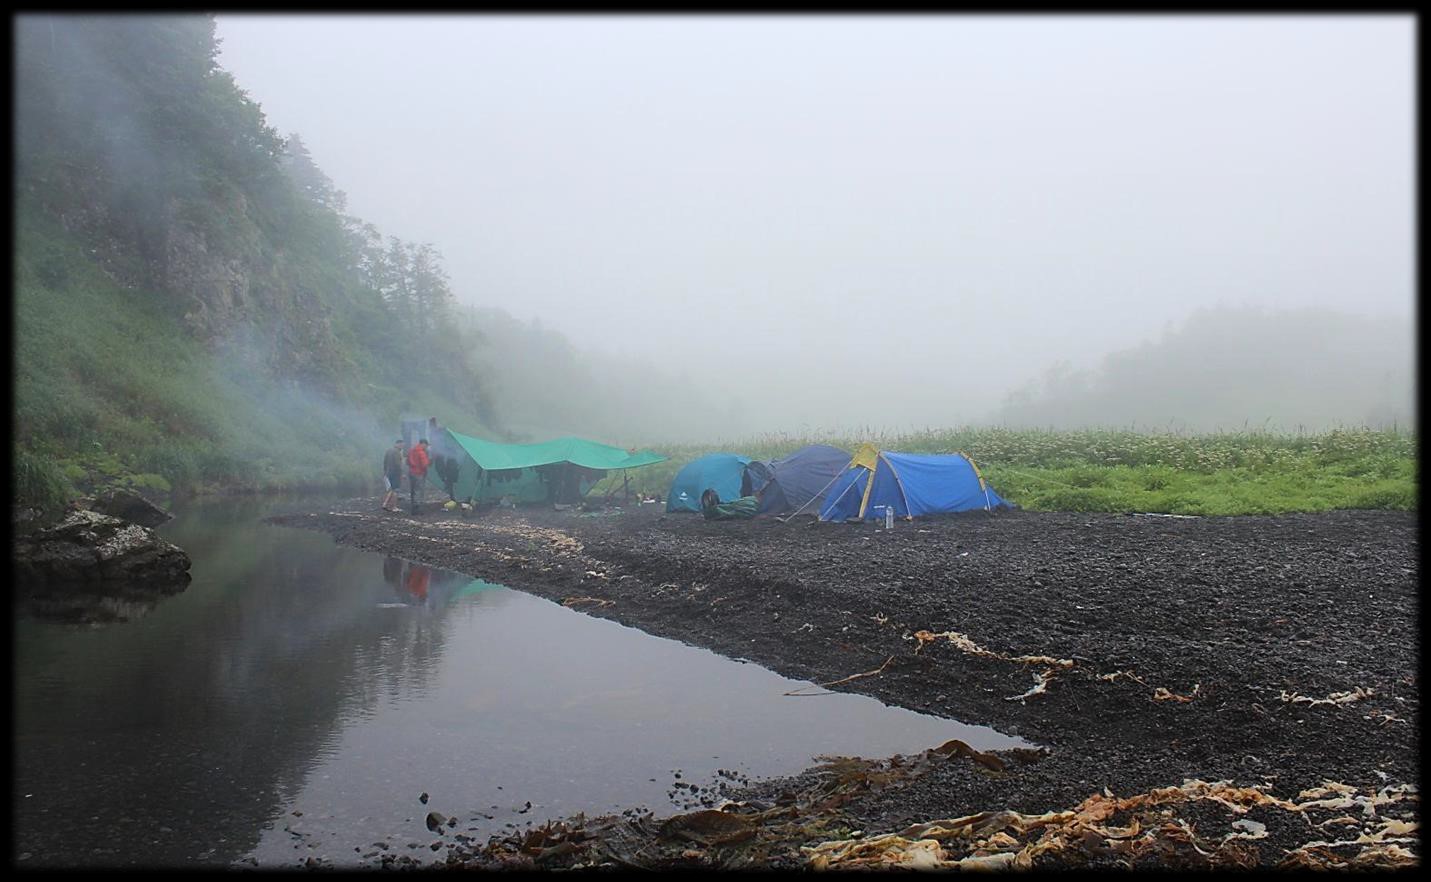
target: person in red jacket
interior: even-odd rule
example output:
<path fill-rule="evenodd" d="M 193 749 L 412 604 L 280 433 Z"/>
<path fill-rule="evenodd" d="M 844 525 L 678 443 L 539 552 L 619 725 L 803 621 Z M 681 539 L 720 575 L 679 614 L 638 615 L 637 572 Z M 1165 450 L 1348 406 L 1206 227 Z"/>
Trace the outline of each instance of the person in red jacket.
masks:
<path fill-rule="evenodd" d="M 425 478 L 430 463 L 430 459 L 427 452 L 429 443 L 427 438 L 421 438 L 418 443 L 409 452 L 407 457 L 410 477 L 410 494 L 412 514 L 417 514 L 421 503 Z"/>

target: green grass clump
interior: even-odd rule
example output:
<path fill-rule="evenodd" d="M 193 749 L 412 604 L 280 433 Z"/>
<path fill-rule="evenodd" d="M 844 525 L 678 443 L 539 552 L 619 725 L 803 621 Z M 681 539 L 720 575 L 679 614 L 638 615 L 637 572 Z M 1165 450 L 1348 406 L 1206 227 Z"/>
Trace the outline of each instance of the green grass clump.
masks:
<path fill-rule="evenodd" d="M 52 510 L 61 506 L 74 496 L 74 489 L 63 469 L 50 461 L 17 448 L 13 452 L 12 469 L 13 503 L 17 505 Z"/>

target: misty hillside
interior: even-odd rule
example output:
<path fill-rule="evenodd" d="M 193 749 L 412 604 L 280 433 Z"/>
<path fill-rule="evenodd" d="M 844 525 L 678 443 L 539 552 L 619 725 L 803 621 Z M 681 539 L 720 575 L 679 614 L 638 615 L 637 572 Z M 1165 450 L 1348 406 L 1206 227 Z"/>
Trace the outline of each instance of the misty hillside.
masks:
<path fill-rule="evenodd" d="M 658 366 L 637 351 L 625 356 L 593 351 L 536 321 L 524 322 L 497 308 L 459 307 L 457 321 L 464 334 L 482 342 L 470 349 L 468 363 L 490 391 L 492 404 L 508 431 L 521 438 L 542 438 L 573 434 L 597 437 L 625 446 L 721 437 L 738 420 L 739 410 L 734 392 L 722 398 L 685 373 L 683 367 Z"/>
<path fill-rule="evenodd" d="M 1014 427 L 1078 428 L 1095 426 L 1205 432 L 1251 429 L 1278 431 L 1320 431 L 1345 425 L 1415 428 L 1414 332 L 1407 322 L 1312 309 L 1277 311 L 1225 308 L 1201 310 L 1156 341 L 1107 355 L 1096 369 L 1077 371 L 1064 364 L 1052 365 L 1043 378 L 1013 392 L 994 416 L 995 422 Z"/>
<path fill-rule="evenodd" d="M 667 383 L 650 371 L 580 355 L 561 335 L 529 329 L 497 310 L 460 314 L 439 253 L 431 245 L 404 241 L 346 213 L 345 197 L 313 162 L 299 136 L 281 137 L 218 63 L 214 21 L 207 16 L 28 16 L 16 18 L 15 463 L 21 486 L 52 494 L 65 479 L 81 487 L 117 481 L 164 489 L 181 485 L 277 486 L 369 480 L 401 414 L 435 415 L 468 432 L 525 440 L 535 431 L 639 434 L 622 415 L 642 387 Z"/>

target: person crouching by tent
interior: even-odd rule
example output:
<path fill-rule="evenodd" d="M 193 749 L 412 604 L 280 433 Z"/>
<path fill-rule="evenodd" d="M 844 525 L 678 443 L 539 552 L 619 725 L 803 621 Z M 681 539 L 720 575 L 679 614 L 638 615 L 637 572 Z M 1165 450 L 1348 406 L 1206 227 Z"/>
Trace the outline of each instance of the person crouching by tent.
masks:
<path fill-rule="evenodd" d="M 427 438 L 421 438 L 408 455 L 411 506 L 413 515 L 417 514 L 421 504 L 426 473 L 430 463 L 427 451 L 429 443 Z"/>
<path fill-rule="evenodd" d="M 380 506 L 386 511 L 395 512 L 399 510 L 399 497 L 402 469 L 402 464 L 405 459 L 402 440 L 398 439 L 391 448 L 384 452 L 383 469 L 386 493 Z"/>

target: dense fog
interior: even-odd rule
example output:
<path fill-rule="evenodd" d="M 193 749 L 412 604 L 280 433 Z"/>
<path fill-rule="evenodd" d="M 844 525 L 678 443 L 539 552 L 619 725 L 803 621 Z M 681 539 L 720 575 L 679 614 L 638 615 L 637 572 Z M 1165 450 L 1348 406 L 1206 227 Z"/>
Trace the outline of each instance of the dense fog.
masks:
<path fill-rule="evenodd" d="M 1413 420 L 1413 18 L 1409 16 L 458 16 L 218 16 L 221 62 L 280 132 L 296 132 L 356 215 L 440 253 L 456 299 L 485 320 L 493 346 L 479 356 L 501 411 L 527 431 L 581 431 L 672 440 L 870 428 L 894 430 L 994 422 L 1028 426 L 1107 425 L 1200 430 L 1407 423 Z M 572 367 L 583 382 L 552 383 L 554 360 Z"/>

